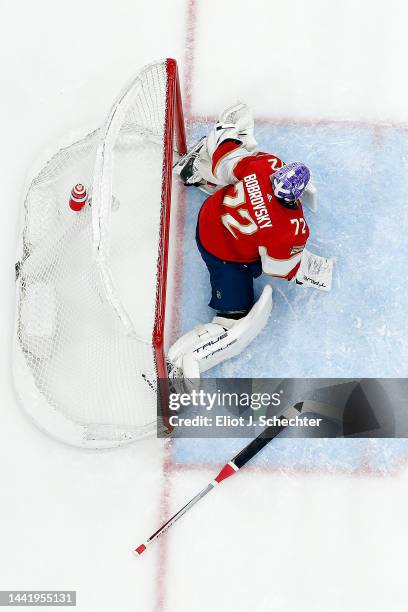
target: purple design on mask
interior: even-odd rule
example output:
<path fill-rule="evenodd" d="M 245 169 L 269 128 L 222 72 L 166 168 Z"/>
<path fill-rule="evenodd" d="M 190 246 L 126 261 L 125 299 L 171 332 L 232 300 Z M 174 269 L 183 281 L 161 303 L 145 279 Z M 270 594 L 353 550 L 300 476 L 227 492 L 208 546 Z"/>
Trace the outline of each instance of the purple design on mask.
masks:
<path fill-rule="evenodd" d="M 275 196 L 288 202 L 293 202 L 300 198 L 310 180 L 310 171 L 302 162 L 293 162 L 284 166 L 278 170 L 271 176 L 271 180 Z"/>

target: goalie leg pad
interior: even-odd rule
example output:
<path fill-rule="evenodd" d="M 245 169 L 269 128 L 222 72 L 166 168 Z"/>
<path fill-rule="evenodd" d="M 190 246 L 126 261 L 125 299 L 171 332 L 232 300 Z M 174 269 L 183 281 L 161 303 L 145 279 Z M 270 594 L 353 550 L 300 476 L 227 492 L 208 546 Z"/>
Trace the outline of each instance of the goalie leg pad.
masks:
<path fill-rule="evenodd" d="M 199 326 L 186 334 L 173 345 L 168 354 L 168 360 L 176 367 L 181 369 L 185 378 L 199 378 L 201 372 L 205 372 L 226 360 L 238 355 L 248 346 L 265 327 L 272 309 L 272 286 L 266 285 L 261 296 L 246 316 L 232 323 L 229 328 L 219 324 L 217 321 L 223 322 L 221 318 L 215 317 L 211 323 Z"/>
<path fill-rule="evenodd" d="M 206 324 L 198 325 L 178 339 L 171 347 L 169 350 L 167 358 L 174 368 L 178 368 L 183 369 L 183 359 L 188 355 L 193 353 L 195 347 L 205 343 L 210 338 L 216 338 L 225 333 L 225 329 L 216 323 L 211 322 Z"/>
<path fill-rule="evenodd" d="M 228 174 L 215 177 L 212 171 L 212 156 L 219 145 L 226 139 L 233 139 L 242 143 L 242 147 L 236 155 L 240 158 L 256 148 L 257 143 L 254 137 L 254 122 L 251 109 L 244 103 L 236 103 L 222 111 L 217 122 L 206 138 L 203 138 L 192 147 L 178 162 L 173 168 L 187 186 L 191 185 L 196 186 L 209 195 L 213 194 L 220 186 L 224 186 L 235 180 Z"/>
<path fill-rule="evenodd" d="M 254 136 L 254 121 L 252 111 L 248 105 L 239 102 L 224 109 L 220 114 L 217 122 L 207 137 L 207 149 L 210 157 L 212 157 L 216 149 L 225 140 L 230 139 L 239 140 L 247 151 L 252 151 L 257 147 L 257 142 Z"/>
<path fill-rule="evenodd" d="M 254 122 L 252 110 L 249 106 L 238 101 L 237 103 L 223 110 L 219 117 L 219 122 L 222 124 L 233 124 L 237 127 L 239 139 L 243 142 L 244 147 L 249 151 L 253 151 L 257 146 L 257 142 L 254 136 Z"/>

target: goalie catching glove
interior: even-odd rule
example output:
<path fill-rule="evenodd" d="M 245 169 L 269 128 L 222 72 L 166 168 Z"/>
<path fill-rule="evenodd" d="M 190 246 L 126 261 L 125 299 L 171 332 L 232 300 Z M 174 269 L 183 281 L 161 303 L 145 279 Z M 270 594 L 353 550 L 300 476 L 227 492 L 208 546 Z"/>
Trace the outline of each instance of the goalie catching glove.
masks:
<path fill-rule="evenodd" d="M 300 266 L 296 275 L 296 283 L 304 286 L 326 291 L 330 291 L 332 283 L 333 260 L 312 253 L 306 249 L 304 249 L 302 255 Z"/>
<path fill-rule="evenodd" d="M 199 378 L 201 373 L 239 354 L 252 342 L 265 326 L 267 322 L 272 309 L 272 287 L 268 284 L 264 289 L 261 296 L 245 317 L 237 320 L 216 316 L 211 323 L 197 326 L 178 340 L 170 349 L 168 354 L 169 372 L 170 377 L 180 375 L 189 379 Z"/>

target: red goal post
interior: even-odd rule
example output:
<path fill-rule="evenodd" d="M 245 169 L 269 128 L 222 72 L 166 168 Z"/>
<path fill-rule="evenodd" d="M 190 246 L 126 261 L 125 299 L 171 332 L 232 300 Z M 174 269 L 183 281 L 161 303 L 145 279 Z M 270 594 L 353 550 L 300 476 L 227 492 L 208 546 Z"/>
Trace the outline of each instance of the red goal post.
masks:
<path fill-rule="evenodd" d="M 164 342 L 166 302 L 170 226 L 172 186 L 172 177 L 174 142 L 176 142 L 177 153 L 182 156 L 186 151 L 186 136 L 177 63 L 174 59 L 166 59 L 167 67 L 167 88 L 166 92 L 167 104 L 167 109 L 165 127 L 162 194 L 162 212 L 160 228 L 160 241 L 163 247 L 159 254 L 158 267 L 158 277 L 159 281 L 157 285 L 155 323 L 153 333 L 153 345 L 155 349 L 156 364 L 159 384 L 162 396 L 163 408 L 166 409 L 168 388 L 159 381 L 168 379 Z"/>

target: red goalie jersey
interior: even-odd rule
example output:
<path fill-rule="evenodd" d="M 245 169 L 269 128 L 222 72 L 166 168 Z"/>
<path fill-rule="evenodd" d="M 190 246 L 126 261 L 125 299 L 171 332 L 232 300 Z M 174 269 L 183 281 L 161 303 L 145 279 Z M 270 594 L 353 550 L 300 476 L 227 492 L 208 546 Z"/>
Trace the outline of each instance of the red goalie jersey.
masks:
<path fill-rule="evenodd" d="M 309 231 L 300 201 L 294 207 L 277 200 L 273 192 L 270 176 L 283 165 L 282 161 L 274 155 L 259 152 L 252 154 L 247 151 L 238 143 L 230 140 L 222 143 L 216 150 L 212 159 L 212 174 L 227 186 L 221 188 L 205 201 L 200 212 L 198 226 L 199 238 L 203 247 L 214 256 L 227 261 L 246 263 L 255 261 L 261 257 L 263 271 L 269 275 L 291 279 L 298 270 L 303 250 L 309 236 Z"/>

